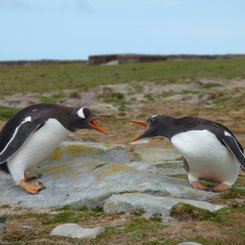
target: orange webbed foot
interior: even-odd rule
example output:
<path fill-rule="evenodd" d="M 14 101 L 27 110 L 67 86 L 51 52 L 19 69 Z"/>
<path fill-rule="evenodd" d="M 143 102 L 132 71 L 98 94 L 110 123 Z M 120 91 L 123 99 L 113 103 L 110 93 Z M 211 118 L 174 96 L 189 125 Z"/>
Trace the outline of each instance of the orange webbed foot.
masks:
<path fill-rule="evenodd" d="M 215 185 L 209 189 L 212 191 L 215 192 L 221 192 L 222 191 L 231 188 L 227 185 L 222 183 Z"/>
<path fill-rule="evenodd" d="M 197 181 L 196 182 L 192 182 L 191 184 L 193 188 L 201 190 L 209 191 L 210 190 L 209 187 L 206 186 L 201 183 L 202 182 Z"/>
<path fill-rule="evenodd" d="M 40 191 L 46 188 L 41 182 L 29 183 L 25 180 L 21 180 L 20 185 L 20 187 L 24 189 L 27 192 L 32 194 L 36 194 Z"/>

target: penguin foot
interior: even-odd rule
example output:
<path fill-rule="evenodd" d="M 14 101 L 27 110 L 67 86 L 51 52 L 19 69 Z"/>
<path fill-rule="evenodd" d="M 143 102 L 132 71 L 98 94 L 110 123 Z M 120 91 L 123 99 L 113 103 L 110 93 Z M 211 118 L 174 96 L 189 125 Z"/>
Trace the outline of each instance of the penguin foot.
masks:
<path fill-rule="evenodd" d="M 191 184 L 193 188 L 201 190 L 209 191 L 210 190 L 209 187 L 208 187 L 204 185 L 200 182 L 198 181 L 194 181 L 196 182 L 192 182 Z"/>
<path fill-rule="evenodd" d="M 21 180 L 20 185 L 20 187 L 24 189 L 27 192 L 32 194 L 36 194 L 40 191 L 46 188 L 41 182 L 29 183 L 25 180 Z"/>
<path fill-rule="evenodd" d="M 24 175 L 26 183 L 27 182 L 37 179 L 40 179 L 43 175 L 40 173 L 36 175 L 32 176 L 27 175 L 30 173 L 27 171 L 25 171 Z"/>
<path fill-rule="evenodd" d="M 215 185 L 209 189 L 212 191 L 215 192 L 220 192 L 229 188 L 229 186 L 223 183 L 221 183 L 219 184 Z"/>

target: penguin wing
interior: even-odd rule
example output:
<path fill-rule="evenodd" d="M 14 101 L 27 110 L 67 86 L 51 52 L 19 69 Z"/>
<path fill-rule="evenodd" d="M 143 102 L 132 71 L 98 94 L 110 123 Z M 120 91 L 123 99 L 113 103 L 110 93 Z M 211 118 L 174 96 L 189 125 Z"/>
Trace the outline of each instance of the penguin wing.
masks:
<path fill-rule="evenodd" d="M 1 164 L 7 161 L 10 157 L 14 155 L 17 151 L 31 135 L 45 124 L 45 121 L 42 119 L 38 119 L 33 121 L 29 120 L 25 120 L 20 123 L 17 127 L 13 128 L 10 130 L 5 130 L 3 129 L 0 135 L 0 141 L 4 142 L 4 148 L 3 146 L 1 150 L 0 148 L 0 164 Z M 11 137 L 8 136 L 11 135 Z"/>
<path fill-rule="evenodd" d="M 224 134 L 224 135 L 221 140 L 230 150 L 236 157 L 242 166 L 245 167 L 245 158 L 243 152 L 244 151 L 242 146 L 241 145 L 236 139 L 236 138 L 232 136 L 229 132 L 225 131 Z"/>

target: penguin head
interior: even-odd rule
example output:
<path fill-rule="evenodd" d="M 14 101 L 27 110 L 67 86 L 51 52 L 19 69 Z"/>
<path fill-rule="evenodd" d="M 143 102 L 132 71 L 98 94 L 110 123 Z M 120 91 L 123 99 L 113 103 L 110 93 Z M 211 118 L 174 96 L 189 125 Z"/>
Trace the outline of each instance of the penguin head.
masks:
<path fill-rule="evenodd" d="M 166 116 L 160 115 L 154 115 L 150 117 L 145 121 L 137 120 L 131 120 L 131 122 L 138 124 L 144 127 L 145 129 L 145 131 L 139 135 L 134 137 L 131 141 L 135 141 L 142 138 L 158 136 L 163 136 L 168 137 L 167 129 L 169 128 L 169 125 L 171 125 L 171 121 L 170 123 L 171 118 Z"/>
<path fill-rule="evenodd" d="M 110 115 L 102 114 L 95 114 L 91 112 L 92 111 L 85 107 L 81 107 L 83 108 L 79 108 L 75 109 L 75 111 L 73 119 L 73 126 L 74 130 L 79 129 L 95 129 L 102 133 L 107 134 L 109 133 L 102 127 L 96 123 L 96 119 L 101 118 L 110 117 Z"/>

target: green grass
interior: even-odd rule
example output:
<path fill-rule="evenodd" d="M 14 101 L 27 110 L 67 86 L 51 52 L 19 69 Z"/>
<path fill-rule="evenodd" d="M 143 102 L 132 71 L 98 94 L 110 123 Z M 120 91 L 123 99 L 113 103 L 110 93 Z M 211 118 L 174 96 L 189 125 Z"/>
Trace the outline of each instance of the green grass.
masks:
<path fill-rule="evenodd" d="M 95 218 L 100 216 L 103 215 L 103 211 L 99 208 L 92 209 L 90 210 L 85 208 L 75 209 L 67 205 L 62 208 L 58 209 L 56 209 L 57 213 L 52 215 L 47 213 L 33 213 L 31 212 L 20 215 L 12 215 L 8 216 L 8 220 L 23 220 L 29 218 L 34 218 L 39 219 L 43 224 L 47 224 L 68 223 L 74 223 L 78 222 L 82 220 L 86 220 L 91 218 Z"/>
<path fill-rule="evenodd" d="M 179 94 L 197 94 L 201 92 L 197 90 L 182 90 L 180 91 L 164 91 L 162 94 L 163 97 L 169 97 Z"/>
<path fill-rule="evenodd" d="M 58 93 L 51 94 L 50 96 L 43 96 L 39 98 L 39 101 L 42 103 L 57 103 L 57 102 L 65 97 L 65 94 L 62 92 Z"/>
<path fill-rule="evenodd" d="M 68 64 L 57 64 L 26 66 L 0 67 L 0 79 L 1 87 L 0 96 L 12 94 L 20 92 L 43 92 L 51 90 L 57 90 L 57 88 L 68 89 L 76 88 L 77 89 L 87 89 L 98 85 L 115 84 L 136 81 L 153 81 L 161 83 L 173 83 L 193 81 L 193 79 L 203 77 L 208 78 L 212 78 L 216 77 L 228 79 L 233 78 L 245 78 L 245 58 L 233 58 L 222 60 L 212 60 L 170 61 L 121 65 L 115 66 L 100 66 L 102 65 L 89 66 L 85 64 L 72 63 Z"/>
<path fill-rule="evenodd" d="M 18 109 L 12 108 L 1 106 L 0 107 L 0 120 L 4 120 L 8 119 L 12 116 L 18 111 L 20 110 Z"/>
<path fill-rule="evenodd" d="M 101 97 L 103 98 L 104 102 L 111 104 L 118 107 L 119 111 L 124 115 L 125 114 L 121 112 L 124 112 L 126 110 L 126 106 L 124 98 L 124 94 L 117 92 L 106 92 L 108 93 L 104 93 Z"/>
<path fill-rule="evenodd" d="M 216 87 L 218 87 L 223 86 L 221 84 L 217 83 L 206 83 L 202 85 L 203 88 L 208 89 Z"/>
<path fill-rule="evenodd" d="M 231 98 L 231 96 L 227 95 L 223 95 L 225 96 L 220 96 L 214 99 L 213 102 L 214 104 L 218 105 L 222 105 L 229 101 Z"/>
<path fill-rule="evenodd" d="M 170 214 L 174 217 L 182 221 L 189 220 L 189 219 L 201 221 L 204 220 L 213 220 L 216 215 L 216 213 L 200 208 L 194 206 L 189 204 L 183 203 L 178 203 L 172 207 Z"/>

